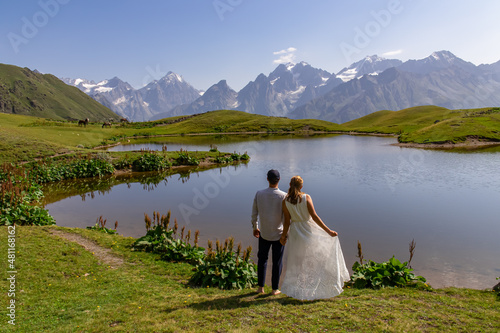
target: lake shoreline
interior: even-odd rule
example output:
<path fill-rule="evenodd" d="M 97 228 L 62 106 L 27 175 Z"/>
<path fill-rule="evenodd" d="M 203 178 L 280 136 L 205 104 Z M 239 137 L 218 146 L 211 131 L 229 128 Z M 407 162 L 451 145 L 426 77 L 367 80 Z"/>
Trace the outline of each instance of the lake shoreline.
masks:
<path fill-rule="evenodd" d="M 166 134 L 146 136 L 137 136 L 129 139 L 127 143 L 130 143 L 130 139 L 168 137 L 191 136 L 202 136 L 225 135 L 244 135 L 277 134 L 303 135 L 329 134 L 344 135 L 363 136 L 386 137 L 391 137 L 398 138 L 399 134 L 389 133 L 357 132 L 352 131 L 309 131 L 287 132 L 282 131 L 278 132 L 256 131 L 235 132 L 201 133 Z M 390 145 L 408 148 L 435 149 L 447 149 L 462 148 L 475 149 L 484 147 L 500 145 L 499 141 L 486 140 L 475 138 L 468 138 L 464 141 L 453 143 L 454 142 L 432 143 L 420 143 L 412 142 L 402 143 L 398 142 Z M 102 149 L 111 148 L 116 146 L 123 145 L 122 142 L 112 144 L 93 148 L 96 149 Z"/>
<path fill-rule="evenodd" d="M 475 149 L 490 146 L 496 146 L 500 145 L 500 142 L 497 141 L 483 140 L 475 138 L 468 138 L 464 141 L 455 143 L 450 142 L 440 143 L 395 143 L 391 145 L 408 148 L 440 149 L 445 149 L 462 148 Z"/>

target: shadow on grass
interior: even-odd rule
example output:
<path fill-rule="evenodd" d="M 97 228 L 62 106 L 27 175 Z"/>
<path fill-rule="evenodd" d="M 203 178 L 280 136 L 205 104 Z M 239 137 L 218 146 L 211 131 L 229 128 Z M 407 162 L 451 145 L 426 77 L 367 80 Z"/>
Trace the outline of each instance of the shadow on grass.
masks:
<path fill-rule="evenodd" d="M 246 308 L 252 306 L 258 306 L 273 303 L 278 303 L 281 305 L 300 305 L 313 304 L 320 301 L 326 301 L 324 300 L 302 301 L 291 298 L 284 295 L 275 296 L 270 294 L 259 294 L 256 292 L 249 292 L 249 293 L 222 298 L 218 298 L 176 307 L 166 308 L 163 312 L 170 313 L 182 308 L 182 309 L 189 308 L 202 311 L 219 310 L 227 310 L 241 308 Z"/>

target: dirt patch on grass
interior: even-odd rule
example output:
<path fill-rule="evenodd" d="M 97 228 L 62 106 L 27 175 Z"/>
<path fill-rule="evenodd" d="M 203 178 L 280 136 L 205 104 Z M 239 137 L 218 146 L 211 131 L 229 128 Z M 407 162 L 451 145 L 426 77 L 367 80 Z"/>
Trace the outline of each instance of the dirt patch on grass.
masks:
<path fill-rule="evenodd" d="M 111 250 L 104 248 L 92 241 L 82 236 L 77 234 L 64 232 L 59 230 L 50 230 L 49 232 L 52 234 L 70 241 L 77 243 L 93 254 L 98 260 L 112 268 L 117 268 L 125 262 L 122 258 L 111 253 Z"/>

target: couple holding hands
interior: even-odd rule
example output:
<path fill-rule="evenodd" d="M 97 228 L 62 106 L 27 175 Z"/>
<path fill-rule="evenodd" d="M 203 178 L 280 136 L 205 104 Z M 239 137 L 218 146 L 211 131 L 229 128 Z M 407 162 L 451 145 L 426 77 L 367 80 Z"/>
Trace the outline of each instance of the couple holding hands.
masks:
<path fill-rule="evenodd" d="M 269 187 L 256 193 L 253 204 L 252 217 L 253 235 L 259 239 L 258 260 L 258 293 L 264 293 L 264 288 L 269 250 L 272 249 L 272 294 L 276 295 L 282 292 L 288 296 L 302 300 L 326 299 L 339 295 L 343 290 L 343 284 L 350 279 L 344 260 L 337 233 L 327 227 L 316 213 L 310 196 L 302 192 L 303 180 L 299 175 L 291 178 L 288 194 L 278 188 L 280 177 L 278 170 L 270 170 L 267 174 Z M 287 260 L 284 278 L 280 292 L 279 285 L 284 251 Z"/>

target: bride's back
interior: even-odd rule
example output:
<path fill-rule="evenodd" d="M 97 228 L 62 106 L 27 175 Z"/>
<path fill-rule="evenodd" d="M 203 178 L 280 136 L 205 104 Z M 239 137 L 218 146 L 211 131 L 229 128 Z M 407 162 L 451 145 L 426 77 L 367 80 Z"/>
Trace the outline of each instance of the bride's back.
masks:
<path fill-rule="evenodd" d="M 290 214 L 291 218 L 291 222 L 303 222 L 308 221 L 311 217 L 307 208 L 307 205 L 306 194 L 303 194 L 297 204 L 293 204 L 286 200 L 285 204 Z"/>

